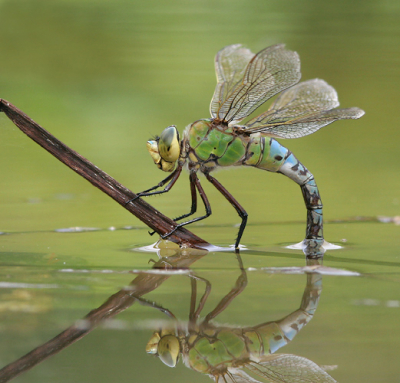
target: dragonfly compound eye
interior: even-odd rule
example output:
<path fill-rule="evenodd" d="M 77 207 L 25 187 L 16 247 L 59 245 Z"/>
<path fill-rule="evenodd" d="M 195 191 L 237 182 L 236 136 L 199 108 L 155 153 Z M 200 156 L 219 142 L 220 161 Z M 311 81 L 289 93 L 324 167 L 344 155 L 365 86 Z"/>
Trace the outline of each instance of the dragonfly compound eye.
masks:
<path fill-rule="evenodd" d="M 179 355 L 180 349 L 180 345 L 179 341 L 177 337 L 173 335 L 167 335 L 162 337 L 158 345 L 158 355 L 161 361 L 166 365 L 170 367 L 175 367 L 177 363 Z"/>
<path fill-rule="evenodd" d="M 179 133 L 175 126 L 168 126 L 161 134 L 158 143 L 158 147 L 159 153 L 162 159 L 168 162 L 173 163 L 177 161 L 179 157 L 180 153 Z"/>

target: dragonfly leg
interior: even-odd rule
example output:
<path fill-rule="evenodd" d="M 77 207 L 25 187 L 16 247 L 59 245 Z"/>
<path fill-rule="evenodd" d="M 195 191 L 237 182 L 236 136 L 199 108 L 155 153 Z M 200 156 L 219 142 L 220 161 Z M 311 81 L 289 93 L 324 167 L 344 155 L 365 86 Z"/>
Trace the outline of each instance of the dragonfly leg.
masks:
<path fill-rule="evenodd" d="M 197 282 L 195 279 L 191 279 L 191 299 L 189 317 L 189 321 L 193 321 L 195 318 L 196 303 L 197 295 Z"/>
<path fill-rule="evenodd" d="M 236 255 L 238 260 L 241 273 L 237 279 L 235 285 L 228 294 L 224 296 L 217 306 L 205 317 L 203 323 L 207 323 L 213 319 L 227 308 L 232 301 L 246 288 L 247 284 L 247 275 L 245 270 L 244 270 L 241 258 L 239 254 Z"/>
<path fill-rule="evenodd" d="M 170 232 L 160 237 L 163 239 L 167 238 L 169 236 L 173 233 L 180 227 L 199 221 L 204 219 L 211 215 L 212 211 L 211 212 L 211 207 L 207 197 L 205 193 L 195 172 L 194 172 L 192 173 L 191 174 L 191 182 L 193 182 L 198 191 L 203 202 L 206 210 L 206 214 L 203 216 L 197 217 L 188 221 L 179 224 Z"/>
<path fill-rule="evenodd" d="M 242 221 L 240 225 L 237 238 L 235 242 L 235 248 L 239 247 L 240 240 L 246 226 L 248 214 L 244 209 L 228 191 L 213 177 L 209 174 L 205 172 L 205 176 L 209 182 L 211 182 L 232 205 L 236 210 Z"/>
<path fill-rule="evenodd" d="M 194 214 L 196 212 L 197 208 L 197 196 L 196 191 L 195 178 L 194 180 L 193 175 L 196 176 L 196 174 L 194 173 L 190 173 L 189 180 L 190 180 L 191 198 L 192 201 L 191 208 L 190 212 L 182 215 L 173 219 L 175 221 L 177 221 L 187 217 Z"/>
<path fill-rule="evenodd" d="M 149 307 L 154 308 L 162 312 L 172 319 L 177 320 L 177 319 L 173 313 L 170 310 L 166 309 L 160 305 L 155 302 L 144 299 L 140 297 L 135 297 L 136 299 L 141 305 Z"/>
<path fill-rule="evenodd" d="M 305 241 L 306 247 L 304 251 L 306 255 L 319 254 L 321 246 L 324 241 L 323 234 L 323 207 L 318 188 L 313 176 L 303 164 L 291 153 L 290 153 L 284 163 L 280 168 L 278 172 L 287 176 L 300 185 L 307 210 L 307 218 L 306 237 Z"/>
<path fill-rule="evenodd" d="M 211 291 L 211 283 L 207 280 L 203 278 L 193 275 L 188 275 L 191 279 L 191 304 L 189 318 L 190 322 L 195 322 L 198 318 L 202 310 Z M 199 302 L 197 309 L 196 310 L 197 288 L 197 280 L 203 281 L 206 286 L 205 291 Z"/>
<path fill-rule="evenodd" d="M 160 194 L 168 192 L 174 185 L 180 175 L 182 170 L 182 166 L 178 166 L 170 175 L 153 187 L 149 189 L 143 191 L 137 194 L 135 198 L 128 200 L 125 204 L 125 205 L 129 203 L 134 201 L 140 197 Z M 163 190 L 159 191 L 152 191 L 154 190 L 165 185 L 168 181 L 169 182 L 168 184 Z"/>

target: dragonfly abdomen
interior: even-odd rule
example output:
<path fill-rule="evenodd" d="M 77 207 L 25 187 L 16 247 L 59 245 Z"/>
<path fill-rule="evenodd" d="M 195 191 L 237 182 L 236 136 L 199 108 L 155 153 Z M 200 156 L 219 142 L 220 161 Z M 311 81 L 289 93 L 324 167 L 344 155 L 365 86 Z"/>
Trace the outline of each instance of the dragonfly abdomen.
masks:
<path fill-rule="evenodd" d="M 315 182 L 313 174 L 295 157 L 293 153 L 291 153 L 280 168 L 279 172 L 287 176 L 300 185 L 307 210 L 307 222 L 306 239 L 315 239 L 323 242 L 323 214 L 322 209 L 323 207 L 322 202 L 316 182 Z"/>
<path fill-rule="evenodd" d="M 307 210 L 307 224 L 306 239 L 315 239 L 323 241 L 323 237 L 322 202 L 317 185 L 311 172 L 296 158 L 292 152 L 280 144 L 274 139 L 261 136 L 255 137 L 251 137 L 247 149 L 246 158 L 243 164 L 249 166 L 253 166 L 265 170 L 273 172 L 278 172 L 285 175 L 300 185 Z"/>
<path fill-rule="evenodd" d="M 265 170 L 273 172 L 278 171 L 290 153 L 290 151 L 281 145 L 274 139 L 261 136 L 254 137 L 250 137 L 246 150 L 246 156 L 243 165 L 252 166 Z"/>
<path fill-rule="evenodd" d="M 248 349 L 250 353 L 253 357 L 261 357 L 265 355 L 273 353 L 283 346 L 287 344 L 290 340 L 286 338 L 284 333 L 280 327 L 274 322 L 272 322 L 252 329 L 246 330 L 243 333 L 246 339 L 246 344 Z"/>

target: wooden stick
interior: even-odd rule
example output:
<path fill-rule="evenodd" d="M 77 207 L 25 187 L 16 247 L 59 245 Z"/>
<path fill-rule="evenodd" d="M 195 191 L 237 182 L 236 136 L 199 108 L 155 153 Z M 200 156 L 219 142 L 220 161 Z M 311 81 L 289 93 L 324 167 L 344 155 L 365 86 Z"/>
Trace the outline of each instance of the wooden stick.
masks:
<path fill-rule="evenodd" d="M 162 214 L 140 198 L 126 205 L 128 201 L 136 197 L 134 193 L 111 177 L 78 153 L 73 150 L 61 142 L 35 122 L 27 115 L 6 100 L 0 99 L 0 109 L 21 131 L 70 168 L 108 195 L 152 229 L 161 235 L 165 235 L 176 227 L 176 223 L 172 220 Z M 194 247 L 207 247 L 209 244 L 183 227 L 180 227 L 167 238 L 181 246 Z"/>

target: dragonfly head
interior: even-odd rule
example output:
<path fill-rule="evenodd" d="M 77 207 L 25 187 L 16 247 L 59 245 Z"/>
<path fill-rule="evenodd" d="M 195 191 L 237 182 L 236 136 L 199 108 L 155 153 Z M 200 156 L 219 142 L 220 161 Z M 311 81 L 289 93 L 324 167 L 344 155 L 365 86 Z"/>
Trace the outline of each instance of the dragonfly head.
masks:
<path fill-rule="evenodd" d="M 155 140 L 151 140 L 147 142 L 147 148 L 154 162 L 158 168 L 166 172 L 172 172 L 179 157 L 180 153 L 180 148 L 179 133 L 175 126 L 168 126 L 161 134 L 159 138 L 158 136 Z"/>
<path fill-rule="evenodd" d="M 147 342 L 146 351 L 148 354 L 152 354 L 158 356 L 161 361 L 166 365 L 170 367 L 175 367 L 178 361 L 179 356 L 181 348 L 179 339 L 175 334 L 174 330 L 165 330 L 154 332 L 148 343 Z"/>

